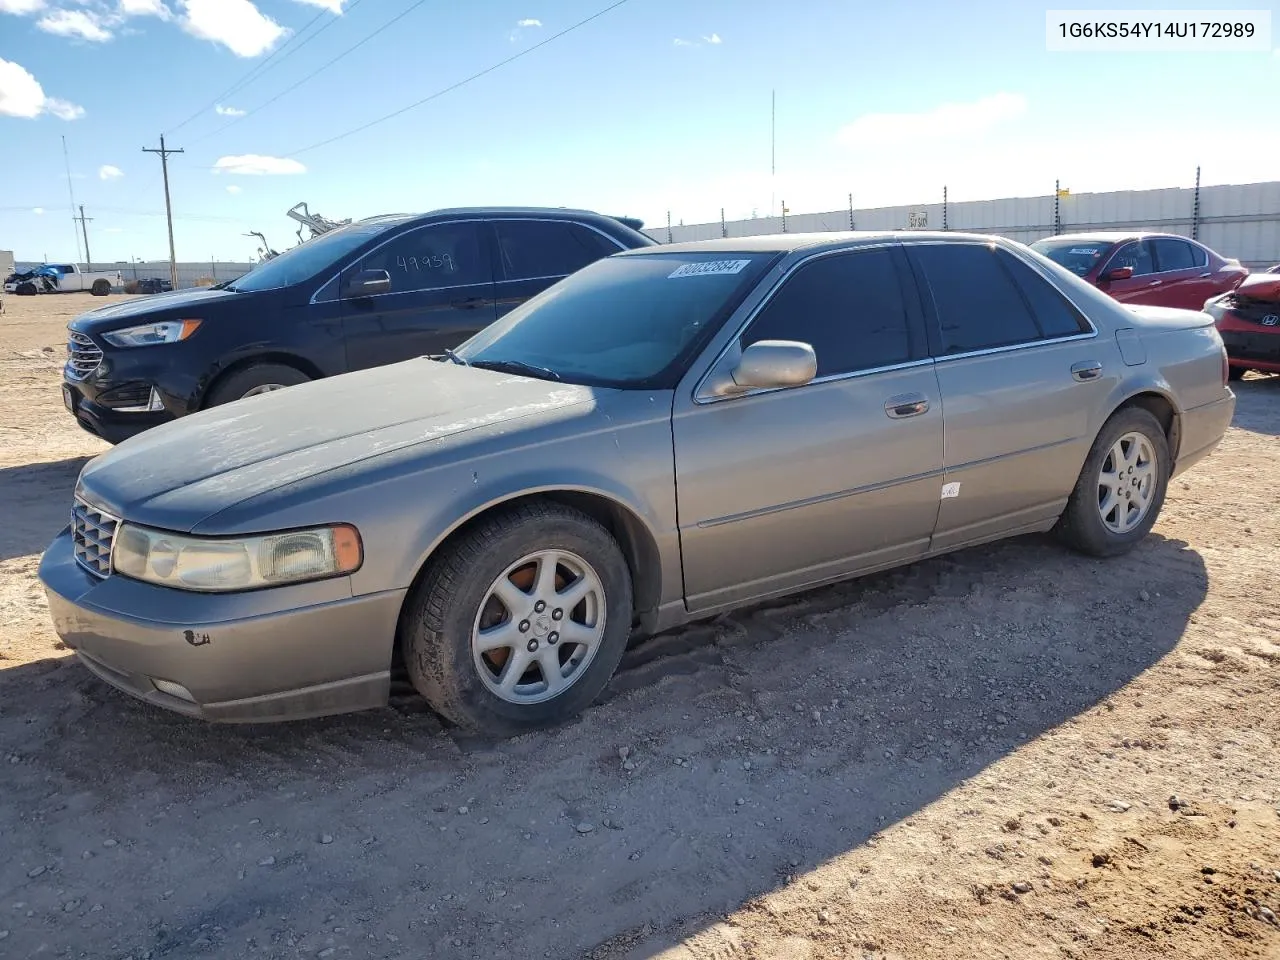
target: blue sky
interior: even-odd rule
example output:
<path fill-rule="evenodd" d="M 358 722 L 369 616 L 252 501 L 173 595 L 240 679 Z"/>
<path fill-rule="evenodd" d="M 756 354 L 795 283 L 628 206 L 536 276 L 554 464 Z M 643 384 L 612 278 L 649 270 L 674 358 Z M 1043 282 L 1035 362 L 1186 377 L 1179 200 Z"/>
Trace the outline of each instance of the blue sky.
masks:
<path fill-rule="evenodd" d="M 1280 57 L 1267 53 L 1046 53 L 1044 5 L 1009 2 L 859 2 L 832 0 L 630 0 L 592 22 L 496 71 L 384 123 L 328 145 L 309 147 L 434 93 L 539 42 L 610 5 L 605 0 L 0 0 L 0 248 L 15 250 L 19 259 L 69 258 L 77 254 L 61 142 L 66 137 L 76 201 L 85 205 L 95 262 L 167 256 L 159 159 L 140 150 L 160 136 L 187 151 L 170 163 L 178 259 L 247 259 L 258 247 L 244 232 L 261 229 L 278 250 L 295 242 L 284 211 L 299 200 L 333 218 L 455 205 L 502 203 L 578 206 L 664 223 L 668 209 L 678 223 L 766 215 L 784 198 L 792 212 L 840 209 L 851 190 L 859 207 L 934 200 L 945 183 L 953 200 L 1049 193 L 1056 177 L 1073 191 L 1191 185 L 1197 163 L 1207 184 L 1278 179 Z M 777 174 L 770 171 L 770 96 L 777 96 Z M 1171 4 L 1158 7 L 1272 9 L 1270 4 Z M 328 67 L 323 65 L 398 16 L 395 23 Z"/>

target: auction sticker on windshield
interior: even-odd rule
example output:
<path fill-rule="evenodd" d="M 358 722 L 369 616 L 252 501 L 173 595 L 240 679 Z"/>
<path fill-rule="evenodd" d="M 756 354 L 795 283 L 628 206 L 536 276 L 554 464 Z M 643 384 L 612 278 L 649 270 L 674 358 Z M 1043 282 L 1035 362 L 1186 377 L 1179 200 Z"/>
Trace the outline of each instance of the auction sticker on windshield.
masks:
<path fill-rule="evenodd" d="M 669 279 L 690 276 L 715 275 L 730 275 L 739 273 L 752 261 L 739 259 L 732 260 L 709 261 L 685 264 L 675 270 L 669 275 Z"/>

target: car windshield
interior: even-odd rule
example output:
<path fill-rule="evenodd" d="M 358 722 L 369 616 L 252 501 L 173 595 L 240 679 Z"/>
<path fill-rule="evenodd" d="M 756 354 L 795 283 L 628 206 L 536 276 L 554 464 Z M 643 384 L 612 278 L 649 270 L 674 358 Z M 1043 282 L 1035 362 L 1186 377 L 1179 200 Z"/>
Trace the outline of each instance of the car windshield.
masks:
<path fill-rule="evenodd" d="M 760 277 L 777 254 L 717 252 L 625 254 L 599 260 L 545 290 L 463 344 L 452 356 L 462 362 L 579 384 L 623 388 L 659 389 L 672 387 L 688 357 L 702 345 Z"/>
<path fill-rule="evenodd" d="M 1067 240 L 1056 238 L 1050 238 L 1031 243 L 1030 248 L 1057 263 L 1081 277 L 1086 276 L 1114 245 L 1112 241 L 1096 240 Z"/>
<path fill-rule="evenodd" d="M 394 221 L 381 221 L 358 223 L 338 228 L 302 243 L 257 266 L 224 288 L 234 292 L 254 292 L 290 286 L 314 276 L 334 264 L 348 253 L 395 225 Z"/>

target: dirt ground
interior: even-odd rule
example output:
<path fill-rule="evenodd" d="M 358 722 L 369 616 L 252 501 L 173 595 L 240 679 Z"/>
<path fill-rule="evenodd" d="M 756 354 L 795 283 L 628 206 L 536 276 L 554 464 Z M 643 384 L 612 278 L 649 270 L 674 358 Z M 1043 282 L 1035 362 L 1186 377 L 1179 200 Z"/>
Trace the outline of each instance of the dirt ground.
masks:
<path fill-rule="evenodd" d="M 1090 562 L 1038 537 L 965 552 L 663 636 L 634 648 L 602 702 L 562 730 L 495 744 L 456 738 L 407 693 L 379 712 L 285 726 L 219 728 L 160 712 L 108 689 L 59 648 L 35 574 L 39 554 L 65 520 L 77 470 L 105 446 L 81 432 L 61 407 L 58 385 L 67 318 L 102 301 L 69 295 L 7 300 L 0 336 L 0 957 L 615 958 L 619 960 L 816 960 L 820 958 L 1280 958 L 1280 581 L 1273 566 L 1280 543 L 1280 377 L 1241 382 L 1236 424 L 1215 456 L 1173 484 L 1156 533 L 1126 559 Z"/>

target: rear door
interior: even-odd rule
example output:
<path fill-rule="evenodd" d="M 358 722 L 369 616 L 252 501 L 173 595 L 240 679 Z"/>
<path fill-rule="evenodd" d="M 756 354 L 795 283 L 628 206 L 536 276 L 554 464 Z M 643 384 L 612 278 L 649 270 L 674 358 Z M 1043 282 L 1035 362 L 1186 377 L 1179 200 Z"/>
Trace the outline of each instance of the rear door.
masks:
<path fill-rule="evenodd" d="M 349 369 L 360 369 L 442 352 L 457 345 L 496 319 L 496 289 L 493 275 L 490 225 L 483 221 L 461 220 L 426 225 L 404 232 L 374 249 L 344 271 L 341 281 L 342 317 Z M 391 278 L 391 292 L 374 296 L 348 297 L 344 284 L 362 270 L 385 270 Z"/>
<path fill-rule="evenodd" d="M 566 276 L 599 259 L 620 251 L 623 247 L 613 239 L 585 224 L 567 220 L 502 219 L 494 221 L 498 266 L 497 316 L 501 316 Z"/>
<path fill-rule="evenodd" d="M 1081 313 L 1034 269 L 996 245 L 975 242 L 919 242 L 906 246 L 920 280 L 945 417 L 944 479 L 933 549 L 948 549 L 1037 526 L 1058 516 L 1074 484 L 1090 443 L 1090 414 L 1118 380 L 1120 365 L 1113 345 L 1101 341 Z"/>
<path fill-rule="evenodd" d="M 1147 301 L 1165 306 L 1201 310 L 1205 300 L 1211 296 L 1212 283 L 1209 276 L 1201 277 L 1201 273 L 1208 274 L 1208 267 L 1198 268 L 1196 264 L 1196 254 L 1189 242 L 1183 239 L 1158 237 L 1151 240 L 1158 273 L 1154 279 L 1160 281 L 1160 285 L 1156 290 L 1157 300 Z"/>
<path fill-rule="evenodd" d="M 1134 268 L 1131 279 L 1101 282 L 1099 287 L 1115 299 L 1124 302 L 1148 304 L 1158 303 L 1160 280 L 1155 276 L 1157 269 L 1150 241 L 1138 240 L 1123 244 L 1112 256 L 1100 273 L 1104 275 L 1114 269 L 1127 266 Z"/>

